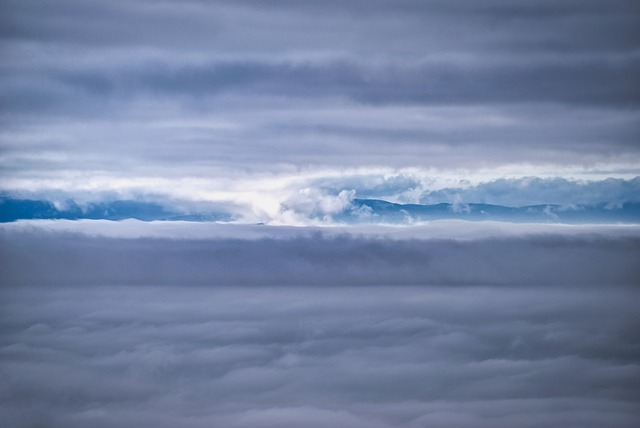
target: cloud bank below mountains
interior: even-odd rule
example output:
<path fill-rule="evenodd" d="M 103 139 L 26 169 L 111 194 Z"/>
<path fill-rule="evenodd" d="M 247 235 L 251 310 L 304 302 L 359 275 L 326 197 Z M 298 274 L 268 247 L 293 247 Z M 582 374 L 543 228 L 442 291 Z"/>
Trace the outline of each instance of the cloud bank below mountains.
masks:
<path fill-rule="evenodd" d="M 5 282 L 25 285 L 36 284 L 64 285 L 69 284 L 135 284 L 264 285 L 312 285 L 324 287 L 344 285 L 461 285 L 470 284 L 516 286 L 520 285 L 555 284 L 582 286 L 609 283 L 634 285 L 640 280 L 640 267 L 636 266 L 640 243 L 635 226 L 603 228 L 598 232 L 586 230 L 563 233 L 564 229 L 540 228 L 537 233 L 521 235 L 527 229 L 524 225 L 517 233 L 489 236 L 463 241 L 447 238 L 443 231 L 461 226 L 454 222 L 441 226 L 439 235 L 429 237 L 429 227 L 422 228 L 423 240 L 416 230 L 412 239 L 387 238 L 383 228 L 363 235 L 344 229 L 340 232 L 325 232 L 321 229 L 311 232 L 267 227 L 266 235 L 254 239 L 222 237 L 205 240 L 175 239 L 162 236 L 131 239 L 80 235 L 75 233 L 48 231 L 34 222 L 35 228 L 3 226 L 2 254 Z M 234 226 L 240 236 L 258 233 L 255 227 Z M 100 224 L 94 224 L 94 230 L 100 230 Z M 189 223 L 180 227 L 189 231 Z M 287 239 L 277 238 L 282 232 Z M 621 230 L 629 236 L 620 236 Z"/>
<path fill-rule="evenodd" d="M 632 427 L 637 425 L 640 376 L 638 322 L 640 235 L 636 226 L 577 226 L 492 224 L 493 230 L 467 223 L 445 222 L 419 228 L 350 227 L 341 229 L 193 224 L 86 222 L 22 222 L 1 225 L 0 337 L 2 413 L 12 426 L 79 427 L 83 426 L 236 427 L 342 426 L 347 427 L 552 427 L 563 425 Z"/>
<path fill-rule="evenodd" d="M 633 227 L 617 229 L 632 234 L 628 237 L 607 237 L 605 228 L 601 234 L 583 232 L 564 236 L 550 228 L 547 234 L 526 235 L 526 239 L 515 235 L 500 237 L 485 237 L 460 244 L 458 240 L 438 237 L 425 240 L 409 239 L 388 241 L 383 235 L 370 234 L 360 238 L 345 231 L 341 234 L 324 234 L 320 228 L 312 235 L 303 233 L 298 236 L 289 228 L 289 239 L 276 239 L 278 229 L 268 232 L 273 235 L 254 240 L 223 238 L 208 240 L 178 240 L 159 237 L 128 240 L 85 236 L 66 233 L 47 232 L 36 226 L 35 230 L 8 227 L 3 230 L 2 256 L 6 281 L 25 285 L 42 283 L 63 284 L 173 284 L 179 283 L 207 285 L 250 284 L 276 285 L 295 284 L 326 286 L 337 285 L 405 284 L 444 285 L 485 284 L 490 285 L 551 284 L 578 285 L 608 283 L 635 284 L 640 278 L 640 269 L 637 265 L 637 253 L 640 243 Z M 240 235 L 244 226 L 237 226 Z M 455 228 L 457 223 L 450 223 L 449 227 Z"/>

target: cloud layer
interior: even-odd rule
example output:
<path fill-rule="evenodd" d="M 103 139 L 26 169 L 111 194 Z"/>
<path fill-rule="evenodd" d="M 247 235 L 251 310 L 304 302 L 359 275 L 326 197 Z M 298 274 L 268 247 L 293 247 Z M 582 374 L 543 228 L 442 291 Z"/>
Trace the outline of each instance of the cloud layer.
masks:
<path fill-rule="evenodd" d="M 608 283 L 633 285 L 640 279 L 640 269 L 637 265 L 637 251 L 640 245 L 635 228 L 629 226 L 614 230 L 625 230 L 629 237 L 607 236 L 606 230 L 572 234 L 554 233 L 551 226 L 546 234 L 500 236 L 469 240 L 462 245 L 458 239 L 442 238 L 388 240 L 384 234 L 359 237 L 350 233 L 325 233 L 321 231 L 296 233 L 288 228 L 287 239 L 279 239 L 277 228 L 261 239 L 251 239 L 228 237 L 209 240 L 178 240 L 161 237 L 129 239 L 85 236 L 67 232 L 59 233 L 8 227 L 3 230 L 5 240 L 1 247 L 6 282 L 25 285 L 40 284 L 66 285 L 71 284 L 177 284 L 223 285 L 236 284 L 272 286 L 279 285 L 310 285 L 326 287 L 333 285 L 461 285 L 470 284 L 511 286 L 556 284 L 580 286 Z M 244 226 L 237 226 L 239 235 L 243 235 Z"/>
<path fill-rule="evenodd" d="M 402 203 L 450 203 L 463 212 L 467 203 L 601 205 L 606 209 L 639 202 L 640 128 L 640 8 L 629 0 L 542 0 L 534 2 L 451 0 L 150 1 L 0 1 L 0 196 L 50 201 L 57 210 L 72 206 L 80 211 L 125 205 L 186 214 L 216 212 L 250 225 L 118 222 L 22 222 L 0 225 L 0 409 L 4 423 L 18 427 L 374 427 L 636 427 L 640 418 L 639 318 L 640 238 L 637 226 L 575 226 L 442 222 L 414 228 L 353 227 L 309 228 L 259 226 L 329 224 L 360 197 Z"/>
<path fill-rule="evenodd" d="M 95 6 L 74 0 L 58 1 L 55 7 L 43 1 L 4 2 L 0 38 L 3 60 L 0 70 L 2 180 L 18 191 L 34 185 L 68 191 L 77 182 L 108 182 L 162 179 L 240 177 L 255 179 L 255 174 L 306 175 L 320 169 L 335 171 L 361 167 L 408 168 L 469 176 L 506 167 L 539 175 L 544 169 L 565 177 L 575 167 L 584 171 L 605 170 L 618 179 L 638 175 L 638 59 L 640 10 L 630 1 L 546 1 L 516 5 L 500 0 L 484 2 L 404 1 L 280 2 L 183 2 L 115 1 Z"/>
<path fill-rule="evenodd" d="M 630 179 L 610 178 L 595 180 L 555 177 L 509 177 L 475 182 L 465 178 L 441 177 L 414 170 L 394 171 L 372 170 L 339 172 L 319 171 L 314 174 L 295 174 L 267 177 L 240 177 L 217 180 L 121 180 L 113 182 L 109 180 L 63 182 L 43 187 L 35 183 L 23 183 L 30 188 L 17 191 L 8 185 L 0 196 L 0 221 L 37 218 L 65 218 L 170 220 L 225 221 L 287 225 L 331 224 L 336 222 L 359 223 L 380 223 L 409 222 L 460 217 L 471 220 L 588 223 L 640 222 L 638 207 L 640 203 L 640 176 Z M 443 205 L 431 207 L 392 205 L 387 202 L 404 204 Z M 477 204 L 501 205 L 492 207 Z"/>
<path fill-rule="evenodd" d="M 23 223 L 3 226 L 1 309 L 2 413 L 12 426 L 221 426 L 237 427 L 270 426 L 419 427 L 436 425 L 446 427 L 549 427 L 563 425 L 631 427 L 637 425 L 640 376 L 637 347 L 638 254 L 640 247 L 637 227 L 496 226 L 496 234 L 472 225 L 458 238 L 440 239 L 437 234 L 460 229 L 459 225 L 444 223 L 438 231 L 374 228 L 348 232 L 285 228 L 216 226 L 195 238 L 170 238 L 176 225 L 146 225 L 148 238 L 116 237 L 118 233 L 138 233 L 135 227 L 106 236 L 107 228 L 93 227 L 99 235 L 49 231 Z M 203 225 L 181 225 L 202 230 Z"/>

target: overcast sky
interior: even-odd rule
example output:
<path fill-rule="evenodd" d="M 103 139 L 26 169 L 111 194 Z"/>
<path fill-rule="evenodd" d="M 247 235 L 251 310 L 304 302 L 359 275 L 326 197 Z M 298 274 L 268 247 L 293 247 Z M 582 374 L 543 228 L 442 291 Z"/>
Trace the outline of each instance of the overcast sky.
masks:
<path fill-rule="evenodd" d="M 338 190 L 370 191 L 369 187 L 353 187 L 353 180 L 412 180 L 419 184 L 397 190 L 390 198 L 407 202 L 430 200 L 428 192 L 461 184 L 460 179 L 482 184 L 499 178 L 558 177 L 575 180 L 631 179 L 640 174 L 640 84 L 640 8 L 634 0 L 513 2 L 504 0 L 472 1 L 407 0 L 277 1 L 106 1 L 2 1 L 0 13 L 0 129 L 2 190 L 97 199 L 99 193 L 127 199 L 157 194 L 172 199 L 239 204 L 265 221 L 277 217 L 290 195 L 313 188 L 316 178 L 338 180 Z"/>
<path fill-rule="evenodd" d="M 403 203 L 451 203 L 462 211 L 468 202 L 508 205 L 559 204 L 558 209 L 627 209 L 637 219 L 640 199 L 640 4 L 634 0 L 213 0 L 5 0 L 0 2 L 0 209 L 50 207 L 7 198 L 47 199 L 58 209 L 118 206 L 117 200 L 134 200 L 128 207 L 148 207 L 152 202 L 172 213 L 220 212 L 241 223 L 35 220 L 0 223 L 0 420 L 14 428 L 207 427 L 483 428 L 637 427 L 640 419 L 640 316 L 640 229 L 637 224 L 519 224 L 444 220 L 405 227 L 370 224 L 335 225 L 334 216 L 356 209 L 355 199 L 368 198 Z"/>

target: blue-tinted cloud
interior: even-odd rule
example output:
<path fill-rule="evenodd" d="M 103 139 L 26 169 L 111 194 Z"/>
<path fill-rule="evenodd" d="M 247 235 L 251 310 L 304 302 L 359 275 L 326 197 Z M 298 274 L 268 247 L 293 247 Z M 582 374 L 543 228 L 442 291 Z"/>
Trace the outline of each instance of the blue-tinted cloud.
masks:
<path fill-rule="evenodd" d="M 73 0 L 58 1 L 55 7 L 45 2 L 33 0 L 2 4 L 0 42 L 4 60 L 0 69 L 2 181 L 18 177 L 64 190 L 71 176 L 85 181 L 99 175 L 109 178 L 208 177 L 229 176 L 240 171 L 277 173 L 308 170 L 378 167 L 476 171 L 483 168 L 524 165 L 555 168 L 562 177 L 575 164 L 587 169 L 610 168 L 618 179 L 626 168 L 638 175 L 638 87 L 638 8 L 628 2 L 567 1 L 512 5 L 496 0 L 480 6 L 468 1 L 326 2 L 163 2 L 161 6 L 144 0 L 91 5 Z M 14 190 L 25 189 L 24 184 L 14 184 Z"/>
<path fill-rule="evenodd" d="M 449 238 L 447 233 L 426 240 L 409 231 L 411 239 L 389 240 L 383 236 L 360 237 L 358 232 L 339 234 L 317 230 L 312 233 L 284 231 L 266 226 L 268 235 L 257 239 L 227 237 L 209 240 L 178 240 L 159 237 L 143 237 L 136 239 L 96 238 L 69 233 L 55 233 L 40 229 L 30 230 L 9 223 L 3 230 L 2 254 L 4 283 L 26 285 L 39 283 L 56 285 L 75 284 L 197 284 L 201 285 L 260 284 L 267 286 L 281 284 L 328 287 L 334 285 L 457 285 L 478 284 L 511 286 L 541 284 L 548 285 L 557 284 L 581 286 L 609 283 L 634 285 L 640 277 L 640 269 L 636 264 L 639 245 L 634 226 L 627 226 L 627 237 L 590 232 L 567 235 L 560 232 L 554 235 L 552 226 L 541 230 L 550 232 L 519 236 L 487 236 L 465 242 Z M 242 235 L 244 226 L 236 226 L 238 234 Z M 286 233 L 286 239 L 278 239 L 278 233 Z"/>
<path fill-rule="evenodd" d="M 457 214 L 472 212 L 471 203 L 591 205 L 612 211 L 638 198 L 640 112 L 638 87 L 640 10 L 634 1 L 542 0 L 534 2 L 422 0 L 181 1 L 117 0 L 106 2 L 25 0 L 0 3 L 0 188 L 3 196 L 40 199 L 44 208 L 120 220 L 123 211 L 147 215 L 218 213 L 251 225 L 79 221 L 20 222 L 0 225 L 0 412 L 6 424 L 19 427 L 208 427 L 212 426 L 473 427 L 637 426 L 638 418 L 638 229 L 632 225 L 524 225 L 444 221 L 413 228 L 369 226 L 325 227 L 345 214 L 374 220 L 377 213 L 359 197 L 406 203 L 451 202 L 445 209 Z M 323 228 L 267 227 L 257 223 L 296 225 L 322 224 Z M 544 215 L 559 215 L 546 205 Z"/>
<path fill-rule="evenodd" d="M 197 232 L 205 225 L 193 224 L 195 239 L 170 238 L 172 224 L 139 226 L 112 223 L 110 231 L 164 233 L 164 237 L 140 239 L 103 236 L 107 228 L 95 227 L 90 234 L 47 231 L 47 226 L 13 225 L 2 227 L 1 284 L 0 348 L 2 413 L 12 426 L 188 426 L 274 426 L 416 427 L 430 424 L 446 427 L 550 427 L 565 424 L 632 427 L 636 423 L 639 375 L 637 364 L 638 237 L 637 228 L 612 227 L 594 228 L 500 226 L 505 233 L 498 239 L 479 227 L 451 239 L 430 238 L 410 229 L 365 230 L 353 233 L 287 228 L 218 226 L 218 237 Z M 461 230 L 460 225 L 449 224 L 449 234 Z"/>

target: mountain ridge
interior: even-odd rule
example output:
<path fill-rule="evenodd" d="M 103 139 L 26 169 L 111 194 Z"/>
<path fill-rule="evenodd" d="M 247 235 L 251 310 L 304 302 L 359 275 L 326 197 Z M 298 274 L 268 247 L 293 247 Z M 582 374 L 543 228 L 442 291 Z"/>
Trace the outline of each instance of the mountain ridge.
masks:
<path fill-rule="evenodd" d="M 474 203 L 402 204 L 379 199 L 354 199 L 349 206 L 331 217 L 334 222 L 347 224 L 366 223 L 379 223 L 404 224 L 414 222 L 448 219 L 459 219 L 473 221 L 483 221 L 488 220 L 520 223 L 531 222 L 558 223 L 640 223 L 640 202 L 627 202 L 615 205 L 604 203 L 587 205 L 538 204 L 515 207 L 494 204 Z M 229 213 L 208 211 L 188 212 L 173 210 L 155 202 L 127 200 L 118 200 L 106 202 L 94 202 L 81 206 L 72 200 L 57 205 L 50 201 L 39 199 L 22 199 L 7 197 L 0 197 L 0 222 L 5 223 L 20 220 L 51 219 L 77 220 L 82 219 L 95 219 L 112 220 L 137 219 L 143 221 L 192 221 L 196 222 L 229 221 L 234 219 Z"/>

